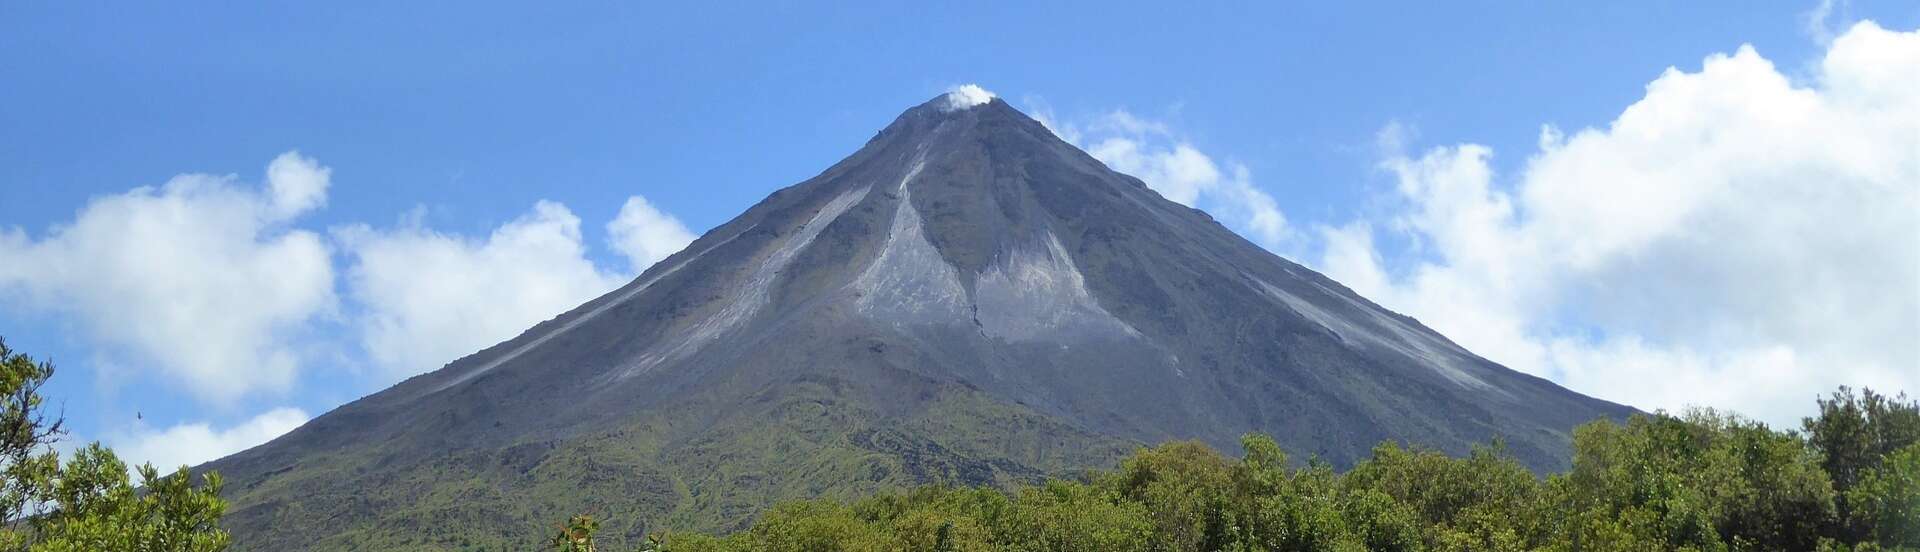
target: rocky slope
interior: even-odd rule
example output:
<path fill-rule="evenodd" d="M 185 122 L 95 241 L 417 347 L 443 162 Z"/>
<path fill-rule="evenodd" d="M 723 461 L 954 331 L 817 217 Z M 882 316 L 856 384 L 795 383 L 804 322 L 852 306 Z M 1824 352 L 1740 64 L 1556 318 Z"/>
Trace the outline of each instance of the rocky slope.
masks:
<path fill-rule="evenodd" d="M 1229 451 L 1243 432 L 1267 432 L 1296 454 L 1347 465 L 1387 438 L 1458 452 L 1496 437 L 1536 470 L 1564 467 L 1571 427 L 1631 412 L 1481 359 L 1412 319 L 1387 311 L 1338 283 L 1245 241 L 1201 212 L 1166 200 L 1134 178 L 1114 172 L 1005 103 L 943 96 L 907 111 L 854 154 L 808 181 L 780 190 L 619 289 L 490 348 L 337 409 L 268 444 L 206 465 L 227 475 L 238 550 L 275 550 L 410 546 L 457 549 L 536 539 L 555 520 L 575 512 L 597 512 L 614 535 L 635 536 L 659 526 L 719 530 L 741 526 L 757 510 L 783 498 L 853 495 L 892 485 L 931 481 L 1011 483 L 1104 466 L 1140 443 L 1197 438 Z"/>

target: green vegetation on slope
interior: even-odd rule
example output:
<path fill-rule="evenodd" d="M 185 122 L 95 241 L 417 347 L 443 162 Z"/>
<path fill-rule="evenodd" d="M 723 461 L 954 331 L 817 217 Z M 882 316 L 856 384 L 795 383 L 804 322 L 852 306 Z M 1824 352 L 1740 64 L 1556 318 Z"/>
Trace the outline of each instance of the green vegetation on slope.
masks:
<path fill-rule="evenodd" d="M 1235 461 L 1195 441 L 1139 450 L 1115 469 L 1078 481 L 1056 480 L 1010 493 L 991 488 L 929 485 L 848 502 L 828 499 L 783 503 L 745 530 L 723 537 L 697 533 L 654 534 L 645 548 L 676 552 L 721 551 L 956 551 L 1552 550 L 1920 550 L 1920 404 L 1866 392 L 1863 398 L 1843 388 L 1805 423 L 1805 436 L 1703 409 L 1680 416 L 1636 416 L 1623 425 L 1600 420 L 1577 430 L 1572 471 L 1540 479 L 1495 444 L 1462 458 L 1385 443 L 1371 457 L 1343 475 L 1316 461 L 1297 468 L 1273 440 L 1257 434 L 1243 439 L 1244 457 Z M 592 550 L 592 520 L 577 519 L 552 542 L 563 550 Z"/>
<path fill-rule="evenodd" d="M 625 519 L 629 531 L 645 528 L 637 519 L 698 520 L 745 500 L 804 495 L 829 497 L 781 504 L 730 536 L 654 530 L 645 547 L 659 552 L 889 550 L 965 551 L 1552 550 L 1920 550 L 1920 402 L 1841 388 L 1795 433 L 1711 411 L 1634 417 L 1623 425 L 1599 420 L 1575 431 L 1573 470 L 1540 480 L 1495 443 L 1462 458 L 1385 443 L 1344 475 L 1317 461 L 1296 466 L 1272 439 L 1255 435 L 1243 439 L 1244 457 L 1235 460 L 1193 441 L 1137 450 L 1115 470 L 1021 487 L 1046 469 L 1114 455 L 1121 445 L 1071 432 L 1027 411 L 956 390 L 914 416 L 892 419 L 870 412 L 835 407 L 833 393 L 819 389 L 773 406 L 773 413 L 745 413 L 708 437 L 727 453 L 698 459 L 653 457 L 649 440 L 614 435 L 562 453 L 526 454 L 535 461 L 500 464 L 526 475 L 545 469 L 590 474 L 600 489 L 565 486 L 562 478 L 532 479 L 555 499 L 521 506 L 530 511 L 559 512 L 588 495 L 605 517 L 575 516 L 547 541 L 562 550 L 593 552 L 602 520 Z M 208 473 L 198 486 L 184 468 L 166 477 L 150 466 L 140 466 L 141 485 L 132 485 L 126 465 L 96 443 L 63 462 L 47 448 L 60 434 L 60 421 L 46 418 L 39 390 L 54 369 L 0 343 L 0 537 L 0 551 L 216 552 L 227 548 L 220 477 Z M 474 470 L 463 485 L 442 486 L 412 508 L 423 515 L 414 524 L 470 522 L 472 499 L 486 494 L 489 474 Z M 652 483 L 610 466 L 653 461 L 676 476 Z M 444 542 L 399 542 L 383 533 L 374 549 L 460 546 Z M 651 504 L 652 485 L 670 485 L 680 499 L 670 504 Z M 744 493 L 748 496 L 704 502 L 690 498 L 709 493 Z M 364 547 L 364 542 L 309 543 L 320 548 Z M 524 544 L 465 544 L 503 550 L 526 550 Z M 896 489 L 927 479 L 955 482 Z"/>
<path fill-rule="evenodd" d="M 230 480 L 229 499 L 259 506 L 235 511 L 233 516 L 262 516 L 287 541 L 235 543 L 239 550 L 319 549 L 324 550 L 526 550 L 535 545 L 530 536 L 546 530 L 556 513 L 581 512 L 597 518 L 602 540 L 625 547 L 662 528 L 722 532 L 744 529 L 767 505 L 790 500 L 821 498 L 848 500 L 931 482 L 1012 487 L 1072 473 L 1075 467 L 1111 465 L 1140 445 L 1088 434 L 1021 407 L 1002 403 L 962 386 L 950 386 L 910 413 L 886 413 L 831 380 L 785 385 L 767 401 L 721 407 L 701 403 L 703 396 L 685 397 L 690 404 L 581 436 L 561 436 L 503 447 L 455 450 L 417 462 L 388 462 L 384 456 L 408 453 L 393 447 L 316 452 L 300 461 L 304 469 L 256 480 Z M 343 490 L 331 482 L 371 473 L 376 484 Z M 719 419 L 700 419 L 707 412 L 726 412 Z M 290 498 L 260 501 L 259 496 Z"/>

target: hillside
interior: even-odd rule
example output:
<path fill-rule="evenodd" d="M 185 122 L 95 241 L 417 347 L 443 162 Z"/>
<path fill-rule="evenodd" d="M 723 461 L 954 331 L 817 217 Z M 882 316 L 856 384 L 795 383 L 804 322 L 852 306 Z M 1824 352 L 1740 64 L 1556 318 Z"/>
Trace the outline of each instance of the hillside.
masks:
<path fill-rule="evenodd" d="M 1482 359 L 1421 324 L 1370 302 L 1338 283 L 1257 247 L 1198 211 L 1164 199 L 1137 179 L 1113 171 L 997 98 L 979 104 L 944 95 L 907 111 L 855 153 L 805 182 L 780 190 L 627 284 L 515 338 L 341 407 L 270 443 L 201 467 L 226 473 L 238 550 L 286 550 L 419 545 L 455 549 L 542 535 L 556 512 L 590 512 L 609 522 L 604 530 L 631 538 L 658 528 L 729 531 L 779 499 L 856 496 L 918 482 L 1009 483 L 1109 466 L 1141 445 L 1189 438 L 1234 451 L 1241 434 L 1263 432 L 1295 454 L 1349 467 L 1386 439 L 1462 454 L 1474 444 L 1500 438 L 1525 467 L 1546 472 L 1569 466 L 1571 428 L 1597 418 L 1623 418 L 1631 409 L 1580 395 Z"/>

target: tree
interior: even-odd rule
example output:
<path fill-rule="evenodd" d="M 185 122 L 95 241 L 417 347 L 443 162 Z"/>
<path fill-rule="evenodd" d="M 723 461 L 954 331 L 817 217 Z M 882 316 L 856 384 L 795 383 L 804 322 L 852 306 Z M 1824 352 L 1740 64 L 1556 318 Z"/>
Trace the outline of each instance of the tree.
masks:
<path fill-rule="evenodd" d="M 1623 424 L 1603 419 L 1575 429 L 1573 470 L 1543 479 L 1523 468 L 1497 441 L 1461 457 L 1384 442 L 1344 475 L 1315 460 L 1299 468 L 1271 438 L 1254 434 L 1241 439 L 1245 454 L 1237 462 L 1198 443 L 1173 443 L 1139 450 L 1114 470 L 1012 491 L 932 485 L 875 496 L 850 504 L 824 500 L 782 504 L 745 531 L 723 538 L 694 534 L 671 534 L 660 538 L 660 552 L 932 550 L 1132 550 L 1157 552 L 1346 551 L 1692 550 L 1697 551 L 1794 550 L 1920 550 L 1920 457 L 1913 403 L 1866 392 L 1859 398 L 1846 389 L 1821 403 L 1822 416 L 1807 423 L 1811 438 L 1712 410 L 1633 416 Z M 1836 512 L 1837 488 L 1844 479 L 1851 508 L 1843 521 Z M 1841 526 L 1857 528 L 1862 536 L 1849 540 L 1822 531 Z"/>
<path fill-rule="evenodd" d="M 997 540 L 1011 550 L 1050 550 L 1064 552 L 1149 551 L 1155 526 L 1152 514 L 1140 503 L 1126 500 L 1093 486 L 1070 481 L 1051 481 L 1039 487 L 1026 489 L 1019 494 Z"/>
<path fill-rule="evenodd" d="M 1538 480 L 1498 445 L 1476 447 L 1467 458 L 1454 458 L 1437 451 L 1408 451 L 1391 442 L 1376 446 L 1371 459 L 1356 466 L 1344 479 L 1350 493 L 1377 492 L 1387 496 L 1419 518 L 1426 529 L 1423 539 L 1429 548 L 1461 547 L 1482 550 L 1536 546 L 1545 536 L 1539 513 L 1543 492 Z"/>
<path fill-rule="evenodd" d="M 1827 478 L 1797 435 L 1773 431 L 1763 424 L 1709 410 L 1698 410 L 1679 418 L 1667 415 L 1635 416 L 1623 427 L 1605 421 L 1592 423 L 1575 430 L 1573 470 L 1555 483 L 1565 498 L 1556 502 L 1575 505 L 1577 525 L 1569 530 L 1587 543 L 1628 543 L 1659 548 L 1809 550 L 1817 547 L 1821 527 L 1833 518 L 1833 492 Z"/>
<path fill-rule="evenodd" d="M 7 524 L 0 531 L 0 550 L 46 552 L 216 552 L 229 547 L 229 535 L 217 526 L 227 504 L 218 496 L 222 481 L 216 473 L 206 473 L 197 487 L 185 466 L 165 477 L 150 465 L 139 466 L 140 486 L 131 483 L 128 466 L 98 442 L 80 450 L 63 466 L 51 447 L 63 433 L 59 415 L 48 416 L 39 388 L 56 372 L 53 365 L 11 350 L 0 337 L 0 465 L 0 520 Z"/>
<path fill-rule="evenodd" d="M 1836 516 L 1825 532 L 1830 536 L 1846 543 L 1864 542 L 1873 538 L 1866 516 L 1857 515 L 1850 492 L 1867 473 L 1879 468 L 1884 458 L 1901 449 L 1920 441 L 1920 401 L 1909 400 L 1904 394 L 1891 398 L 1865 388 L 1858 397 L 1851 388 L 1841 387 L 1828 398 L 1817 400 L 1819 408 L 1817 416 L 1804 419 L 1802 424 L 1810 447 L 1819 455 L 1822 467 L 1831 480 L 1836 496 Z"/>
<path fill-rule="evenodd" d="M 1864 472 L 1857 483 L 1846 495 L 1852 507 L 1852 526 L 1868 528 L 1870 541 L 1890 549 L 1920 549 L 1920 444 L 1912 444 L 1884 457 L 1879 466 Z"/>
<path fill-rule="evenodd" d="M 228 548 L 230 536 L 217 525 L 227 505 L 218 495 L 222 484 L 218 474 L 206 474 L 202 486 L 191 485 L 192 474 L 184 467 L 165 477 L 149 464 L 138 468 L 142 483 L 138 489 L 130 483 L 127 466 L 107 449 L 95 443 L 77 452 L 61 470 L 50 497 L 58 505 L 55 511 L 36 520 L 36 530 L 43 538 L 30 549 L 34 552 L 216 552 Z"/>
<path fill-rule="evenodd" d="M 54 374 L 54 366 L 48 362 L 39 362 L 8 347 L 4 339 L 0 336 L 0 478 L 0 520 L 17 527 L 19 520 L 37 513 L 34 507 L 51 484 L 58 462 L 50 447 L 63 433 L 63 424 L 57 415 L 49 420 L 39 390 Z M 0 545 L 8 549 L 19 549 L 26 543 L 26 536 L 8 529 L 0 538 Z"/>
<path fill-rule="evenodd" d="M 1106 483 L 1123 498 L 1148 506 L 1155 526 L 1153 533 L 1157 548 L 1168 550 L 1211 549 L 1219 547 L 1230 523 L 1223 511 L 1230 499 L 1233 472 L 1231 463 L 1216 451 L 1195 440 L 1168 444 L 1139 452 L 1124 462 L 1119 473 Z"/>

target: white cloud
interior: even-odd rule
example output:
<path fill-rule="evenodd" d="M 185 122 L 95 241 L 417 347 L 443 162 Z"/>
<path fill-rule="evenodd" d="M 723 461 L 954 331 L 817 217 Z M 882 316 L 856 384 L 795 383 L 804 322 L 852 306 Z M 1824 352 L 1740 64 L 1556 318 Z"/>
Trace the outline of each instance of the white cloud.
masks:
<path fill-rule="evenodd" d="M 951 88 L 944 96 L 945 101 L 944 110 L 949 111 L 963 110 L 990 102 L 996 96 L 992 93 L 975 84 L 966 84 Z"/>
<path fill-rule="evenodd" d="M 611 289 L 631 276 L 597 268 L 586 256 L 578 218 L 559 203 L 545 202 L 481 240 L 445 234 L 423 227 L 416 216 L 392 230 L 352 224 L 335 230 L 331 244 L 319 234 L 291 227 L 299 217 L 325 205 L 332 171 L 291 151 L 270 162 L 263 185 L 245 186 L 234 176 L 182 174 L 157 187 L 144 187 L 91 200 L 70 220 L 36 239 L 20 229 L 0 229 L 0 305 L 70 316 L 99 346 L 92 366 L 103 382 L 116 387 L 143 368 L 211 404 L 226 405 L 249 393 L 289 391 L 299 374 L 303 356 L 329 344 L 314 322 L 337 313 L 332 247 L 340 247 L 352 261 L 347 287 L 353 301 L 345 342 L 358 338 L 372 361 L 398 375 L 419 373 L 498 342 Z M 626 257 L 636 273 L 695 239 L 678 220 L 634 195 L 607 226 L 611 247 Z"/>
<path fill-rule="evenodd" d="M 1677 408 L 1692 404 L 1726 407 L 1778 424 L 1790 424 L 1808 408 L 1814 395 L 1840 384 L 1920 391 L 1920 32 L 1896 33 L 1862 22 L 1834 39 L 1811 85 L 1799 87 L 1751 48 L 1707 58 L 1700 72 L 1669 70 L 1647 86 L 1647 94 L 1604 129 L 1584 129 L 1567 136 L 1550 127 L 1542 130 L 1541 148 L 1506 187 L 1496 180 L 1486 147 L 1468 144 L 1391 157 L 1382 165 L 1395 177 L 1400 206 L 1387 220 L 1327 228 L 1322 268 L 1370 297 L 1422 320 L 1482 355 L 1598 396 L 1649 408 Z M 1377 225 L 1403 233 L 1415 246 L 1386 263 L 1371 239 Z"/>
<path fill-rule="evenodd" d="M 1224 168 L 1211 157 L 1175 135 L 1166 124 L 1141 118 L 1123 110 L 1114 111 L 1083 125 L 1062 122 L 1043 108 L 1036 110 L 1036 119 L 1063 139 L 1075 144 L 1116 171 L 1137 177 L 1169 200 L 1221 215 L 1224 222 L 1268 249 L 1282 249 L 1294 239 L 1294 232 L 1276 200 L 1254 183 L 1250 170 L 1243 165 L 1231 163 Z"/>
<path fill-rule="evenodd" d="M 1411 142 L 1417 137 L 1417 130 L 1397 120 L 1389 121 L 1389 122 L 1376 133 L 1374 140 L 1376 148 L 1384 155 L 1396 155 L 1403 154 Z"/>
<path fill-rule="evenodd" d="M 1025 111 L 1034 119 L 1062 140 L 1080 147 L 1085 147 L 1083 136 L 1077 126 L 1060 120 L 1042 98 L 1030 96 L 1022 100 Z"/>
<path fill-rule="evenodd" d="M 514 336 L 528 328 L 619 286 L 627 278 L 600 270 L 584 255 L 579 219 L 561 204 L 540 200 L 529 213 L 496 229 L 484 240 L 440 233 L 421 226 L 417 216 L 390 231 L 361 225 L 337 229 L 334 233 L 353 260 L 347 279 L 350 296 L 365 308 L 358 327 L 370 357 L 397 377 L 421 373 Z"/>
<path fill-rule="evenodd" d="M 1158 149 L 1146 144 L 1139 138 L 1130 136 L 1108 138 L 1090 147 L 1089 153 L 1115 170 L 1140 178 L 1170 200 L 1192 207 L 1203 192 L 1210 192 L 1219 187 L 1223 175 L 1211 158 L 1188 144 L 1181 143 Z"/>
<path fill-rule="evenodd" d="M 331 169 L 320 166 L 312 159 L 303 157 L 295 152 L 289 152 L 276 157 L 267 167 L 267 177 L 270 194 L 270 204 L 273 214 L 284 218 L 324 206 L 331 177 Z"/>
<path fill-rule="evenodd" d="M 292 431 L 311 419 L 306 412 L 293 408 L 280 408 L 260 414 L 239 425 L 218 430 L 206 423 L 178 424 L 156 432 L 145 427 L 122 433 L 107 443 L 131 468 L 149 462 L 162 473 L 169 473 L 180 466 L 194 466 L 254 447 Z"/>
<path fill-rule="evenodd" d="M 1092 122 L 1090 126 L 1099 131 L 1114 134 L 1133 136 L 1148 136 L 1171 137 L 1173 133 L 1168 125 L 1162 122 L 1149 120 L 1140 118 L 1125 110 L 1115 110 Z"/>
<path fill-rule="evenodd" d="M 635 195 L 629 198 L 614 219 L 606 225 L 612 247 L 629 259 L 632 272 L 636 275 L 655 263 L 686 247 L 697 237 L 676 218 L 659 210 L 643 197 Z"/>
<path fill-rule="evenodd" d="M 0 298 L 74 317 L 92 339 L 130 366 L 146 366 L 204 400 L 221 402 L 253 391 L 286 390 L 298 371 L 301 354 L 286 343 L 313 317 L 333 308 L 333 276 L 327 247 L 315 233 L 285 228 L 292 219 L 324 204 L 330 171 L 291 151 L 271 161 L 264 190 L 243 186 L 236 177 L 185 173 L 156 188 L 143 186 L 124 193 L 93 198 L 69 222 L 56 226 L 36 241 L 19 229 L 0 230 Z"/>

